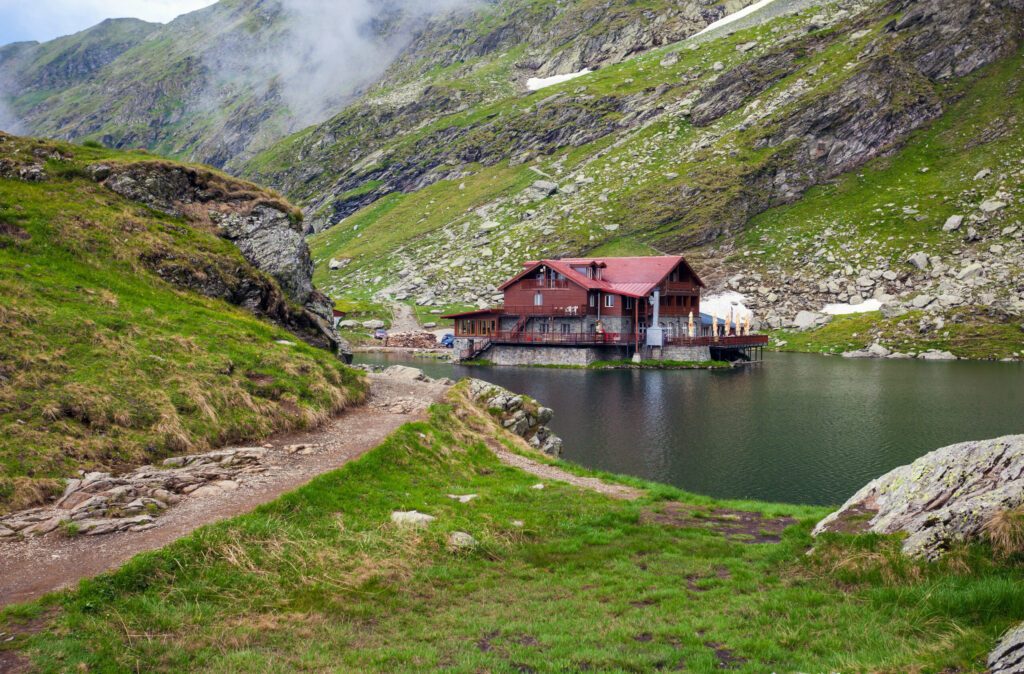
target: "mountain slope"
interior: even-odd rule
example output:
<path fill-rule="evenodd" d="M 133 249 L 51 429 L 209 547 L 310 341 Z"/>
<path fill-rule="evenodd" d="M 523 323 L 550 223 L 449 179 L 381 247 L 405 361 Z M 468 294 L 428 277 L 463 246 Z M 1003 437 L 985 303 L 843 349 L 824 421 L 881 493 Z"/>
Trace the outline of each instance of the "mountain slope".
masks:
<path fill-rule="evenodd" d="M 137 19 L 108 19 L 92 28 L 70 36 L 58 38 L 46 43 L 17 43 L 4 48 L 0 55 L 0 65 L 12 80 L 8 85 L 7 95 L 15 95 L 16 99 L 27 102 L 45 93 L 66 88 L 90 79 L 125 52 L 141 43 L 147 36 L 159 28 L 159 24 L 148 23 Z"/>
<path fill-rule="evenodd" d="M 579 145 L 609 132 L 600 120 L 604 112 L 614 113 L 620 102 L 608 99 L 605 111 L 581 106 L 536 129 L 503 128 L 501 120 L 487 124 L 525 90 L 528 79 L 601 68 L 694 34 L 727 14 L 751 4 L 749 0 L 703 3 L 690 0 L 650 0 L 644 3 L 577 1 L 556 3 L 504 0 L 471 12 L 460 13 L 431 21 L 361 100 L 336 117 L 285 140 L 241 167 L 243 174 L 279 187 L 304 204 L 316 229 L 329 227 L 372 201 L 394 191 L 411 191 L 458 173 L 460 164 L 493 162 L 504 159 L 524 144 L 515 134 L 544 133 L 543 146 L 548 152 L 568 143 Z M 562 132 L 546 133 L 557 123 Z"/>
<path fill-rule="evenodd" d="M 701 256 L 704 274 L 722 287 L 728 277 L 745 273 L 751 279 L 740 284 L 769 326 L 787 324 L 799 310 L 875 298 L 910 308 L 923 287 L 961 298 L 954 304 L 935 304 L 931 312 L 984 305 L 997 325 L 1012 323 L 1024 310 L 1020 287 L 1017 180 L 1013 171 L 972 202 L 962 195 L 964 217 L 984 224 L 965 248 L 950 239 L 944 249 L 960 251 L 941 268 L 918 269 L 906 260 L 924 242 L 914 238 L 919 230 L 941 231 L 946 206 L 929 215 L 917 209 L 914 221 L 869 261 L 858 254 L 873 241 L 862 222 L 844 248 L 819 265 L 796 264 L 791 250 L 770 262 L 756 240 L 745 235 L 757 215 L 801 200 L 810 188 L 850 176 L 870 162 L 900 154 L 916 135 L 940 120 L 956 120 L 952 108 L 975 87 L 991 92 L 995 79 L 1016 87 L 1014 65 L 1021 49 L 1024 6 L 1015 0 L 993 3 L 986 11 L 964 1 L 825 2 L 813 7 L 780 1 L 764 20 L 727 36 L 681 42 L 533 94 L 508 96 L 452 112 L 447 102 L 430 111 L 421 102 L 394 109 L 357 105 L 332 122 L 288 140 L 250 164 L 256 174 L 278 181 L 305 209 L 315 228 L 341 222 L 313 238 L 318 283 L 336 296 L 405 300 L 435 307 L 492 302 L 495 283 L 514 272 L 524 259 L 561 254 L 661 251 Z M 965 166 L 980 162 L 997 147 L 1011 163 L 1020 122 L 1011 97 L 990 100 L 1008 113 L 990 142 L 961 147 Z M 990 257 L 1004 272 L 956 278 L 978 257 Z M 984 357 L 1005 357 L 1022 350 L 1018 334 L 1012 332 Z M 799 232 L 806 221 L 795 218 L 781 228 Z M 980 206 L 987 200 L 1004 204 L 986 213 Z M 960 355 L 981 355 L 964 347 Z"/>
<path fill-rule="evenodd" d="M 524 0 L 501 0 L 486 3 L 458 0 L 427 4 L 411 0 L 391 0 L 381 3 L 358 0 L 342 5 L 326 0 L 223 0 L 210 7 L 183 16 L 165 26 L 136 25 L 135 32 L 112 47 L 115 28 L 127 36 L 128 22 L 107 22 L 77 35 L 40 45 L 11 45 L 0 51 L 1 97 L 7 99 L 22 129 L 35 134 L 72 139 L 95 138 L 115 147 L 143 146 L 164 154 L 236 169 L 255 152 L 288 134 L 338 113 L 394 62 L 394 66 L 376 87 L 378 94 L 406 99 L 419 97 L 419 80 L 456 78 L 472 67 L 478 77 L 512 77 L 495 85 L 506 91 L 527 77 L 616 62 L 634 52 L 680 38 L 750 1 L 648 0 L 642 3 L 580 0 L 555 5 Z M 51 63 L 67 76 L 59 79 L 40 75 Z M 82 44 L 104 58 L 86 58 Z M 466 92 L 469 101 L 482 91 Z"/>
<path fill-rule="evenodd" d="M 314 424 L 362 396 L 362 383 L 329 351 L 304 344 L 274 322 L 293 326 L 299 334 L 318 341 L 302 310 L 273 277 L 255 267 L 217 228 L 195 216 L 172 217 L 114 193 L 111 179 L 124 168 L 152 166 L 151 157 L 0 135 L 0 509 L 25 507 L 44 498 L 76 469 L 125 467 L 176 453 L 265 436 L 272 431 Z M 250 207 L 240 197 L 243 188 L 269 204 L 276 197 L 225 178 L 219 184 L 224 190 L 203 206 L 236 214 Z M 199 169 L 159 162 L 186 175 Z"/>
<path fill-rule="evenodd" d="M 403 12 L 403 0 L 375 5 L 373 11 L 345 10 L 332 3 L 285 0 L 225 0 L 181 17 L 164 26 L 132 21 L 108 21 L 76 35 L 40 45 L 13 45 L 4 49 L 11 57 L 0 59 L 6 97 L 21 129 L 39 135 L 72 139 L 96 138 L 114 147 L 146 147 L 168 156 L 183 157 L 222 167 L 342 107 L 357 90 L 382 70 L 409 33 L 405 24 L 419 19 Z M 319 7 L 335 15 L 338 27 L 333 33 L 330 19 L 318 23 L 310 13 Z M 372 52 L 372 58 L 360 62 L 348 50 L 347 44 Z M 339 61 L 358 61 L 338 67 Z"/>

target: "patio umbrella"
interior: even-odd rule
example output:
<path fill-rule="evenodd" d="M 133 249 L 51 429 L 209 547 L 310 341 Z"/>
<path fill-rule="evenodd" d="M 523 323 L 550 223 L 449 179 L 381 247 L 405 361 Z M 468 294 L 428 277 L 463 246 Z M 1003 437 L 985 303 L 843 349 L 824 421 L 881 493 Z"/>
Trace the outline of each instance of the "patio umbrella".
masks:
<path fill-rule="evenodd" d="M 693 312 L 691 311 L 689 312 L 688 329 L 688 335 L 690 339 L 694 338 L 694 325 Z"/>
<path fill-rule="evenodd" d="M 718 338 L 718 323 L 717 312 L 713 313 L 712 332 L 716 342 Z"/>

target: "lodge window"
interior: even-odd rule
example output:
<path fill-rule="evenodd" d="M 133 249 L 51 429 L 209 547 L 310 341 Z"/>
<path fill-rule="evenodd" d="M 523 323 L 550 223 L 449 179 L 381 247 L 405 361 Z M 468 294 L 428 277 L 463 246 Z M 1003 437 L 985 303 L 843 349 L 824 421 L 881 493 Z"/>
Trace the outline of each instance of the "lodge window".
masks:
<path fill-rule="evenodd" d="M 614 296 L 606 293 L 604 305 L 606 308 L 610 308 L 614 307 Z"/>
<path fill-rule="evenodd" d="M 589 306 L 591 307 L 595 307 L 596 305 L 596 297 L 594 294 L 590 294 L 589 297 Z"/>
<path fill-rule="evenodd" d="M 624 299 L 625 303 L 625 309 L 632 309 L 633 307 L 633 298 L 628 297 Z"/>
<path fill-rule="evenodd" d="M 567 323 L 562 323 L 560 327 L 561 333 L 564 334 L 569 334 L 571 331 L 571 325 Z"/>
<path fill-rule="evenodd" d="M 543 297 L 542 293 L 538 292 L 534 294 L 534 306 L 543 306 Z"/>

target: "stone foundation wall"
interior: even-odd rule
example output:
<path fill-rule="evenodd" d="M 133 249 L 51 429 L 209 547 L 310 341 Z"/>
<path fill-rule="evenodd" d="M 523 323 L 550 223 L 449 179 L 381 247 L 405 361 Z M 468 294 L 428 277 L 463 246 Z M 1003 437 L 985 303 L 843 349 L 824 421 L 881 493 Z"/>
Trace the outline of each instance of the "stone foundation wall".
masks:
<path fill-rule="evenodd" d="M 657 348 L 652 349 L 652 358 L 659 360 L 686 361 L 692 361 L 701 362 L 711 360 L 710 348 L 706 346 L 667 346 L 659 349 Z"/>
<path fill-rule="evenodd" d="M 497 365 L 568 365 L 585 366 L 600 360 L 617 360 L 623 358 L 623 350 L 615 348 L 584 347 L 527 346 L 505 345 L 494 345 L 481 357 Z"/>

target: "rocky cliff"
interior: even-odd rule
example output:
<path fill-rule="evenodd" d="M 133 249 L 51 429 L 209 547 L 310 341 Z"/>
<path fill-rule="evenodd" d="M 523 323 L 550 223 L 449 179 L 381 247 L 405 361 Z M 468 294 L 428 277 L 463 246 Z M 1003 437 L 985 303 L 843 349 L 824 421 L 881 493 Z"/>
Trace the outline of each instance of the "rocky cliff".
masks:
<path fill-rule="evenodd" d="M 94 179 L 115 193 L 170 215 L 215 228 L 219 235 L 232 242 L 249 262 L 277 280 L 285 296 L 271 285 L 246 283 L 228 285 L 202 274 L 188 273 L 189 267 L 176 265 L 172 256 L 164 257 L 155 251 L 146 258 L 165 278 L 207 295 L 222 298 L 266 315 L 295 331 L 310 343 L 334 350 L 350 360 L 351 350 L 333 327 L 333 302 L 314 288 L 311 281 L 313 266 L 308 247 L 301 233 L 301 213 L 281 199 L 257 187 L 205 169 L 188 167 L 162 161 L 141 161 L 129 163 L 96 163 L 85 168 Z"/>

